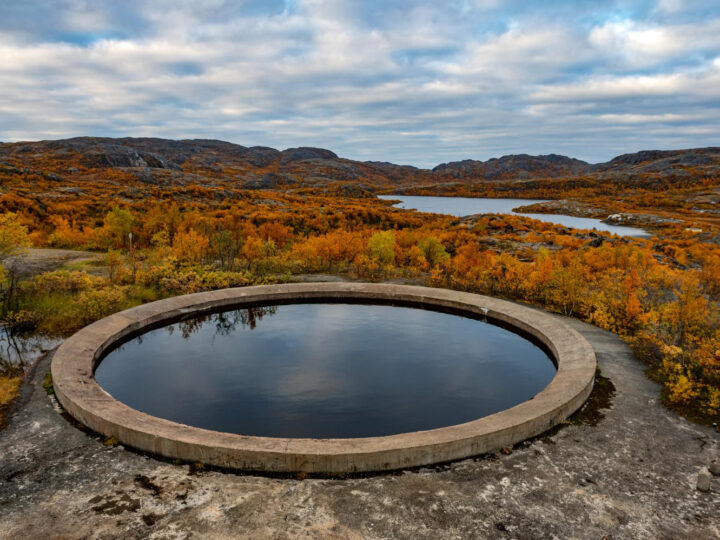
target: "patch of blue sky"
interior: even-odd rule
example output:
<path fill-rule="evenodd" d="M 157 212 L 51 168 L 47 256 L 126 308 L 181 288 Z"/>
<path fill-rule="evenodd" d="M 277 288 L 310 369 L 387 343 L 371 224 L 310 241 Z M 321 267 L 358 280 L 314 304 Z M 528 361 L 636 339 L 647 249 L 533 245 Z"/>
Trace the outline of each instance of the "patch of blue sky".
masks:
<path fill-rule="evenodd" d="M 54 32 L 47 35 L 48 41 L 64 43 L 85 47 L 90 46 L 98 42 L 109 40 L 125 40 L 130 38 L 129 34 L 118 32 L 102 32 L 96 33 L 74 32 Z"/>
<path fill-rule="evenodd" d="M 206 66 L 198 62 L 181 61 L 179 62 L 170 62 L 165 64 L 165 68 L 171 73 L 178 76 L 197 76 L 202 75 L 206 68 Z"/>

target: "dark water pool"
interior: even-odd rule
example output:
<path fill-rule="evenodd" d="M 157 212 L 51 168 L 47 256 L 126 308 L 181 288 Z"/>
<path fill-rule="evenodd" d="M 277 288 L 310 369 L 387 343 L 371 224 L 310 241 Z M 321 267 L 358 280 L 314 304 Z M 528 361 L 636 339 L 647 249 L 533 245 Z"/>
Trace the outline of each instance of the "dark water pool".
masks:
<path fill-rule="evenodd" d="M 201 428 L 258 436 L 332 438 L 379 436 L 443 427 L 472 420 L 503 410 L 531 398 L 545 387 L 557 373 L 554 364 L 540 347 L 512 332 L 480 320 L 442 312 L 398 306 L 318 303 L 241 309 L 196 318 L 151 330 L 112 350 L 98 366 L 95 375 L 100 385 L 116 399 L 152 415 Z"/>

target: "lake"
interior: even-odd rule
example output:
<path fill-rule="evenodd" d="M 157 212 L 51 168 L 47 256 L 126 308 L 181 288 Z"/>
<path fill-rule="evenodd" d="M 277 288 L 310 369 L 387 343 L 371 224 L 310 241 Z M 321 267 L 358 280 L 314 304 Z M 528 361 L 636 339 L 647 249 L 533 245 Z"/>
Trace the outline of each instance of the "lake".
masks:
<path fill-rule="evenodd" d="M 380 195 L 379 198 L 386 200 L 400 200 L 396 207 L 406 209 L 415 209 L 421 212 L 428 212 L 462 217 L 474 214 L 494 213 L 501 214 L 511 214 L 531 218 L 550 223 L 578 229 L 594 229 L 623 236 L 646 237 L 650 236 L 644 229 L 607 224 L 598 219 L 577 217 L 557 214 L 538 214 L 513 212 L 513 208 L 547 201 L 535 199 L 517 199 L 420 196 L 392 195 Z"/>

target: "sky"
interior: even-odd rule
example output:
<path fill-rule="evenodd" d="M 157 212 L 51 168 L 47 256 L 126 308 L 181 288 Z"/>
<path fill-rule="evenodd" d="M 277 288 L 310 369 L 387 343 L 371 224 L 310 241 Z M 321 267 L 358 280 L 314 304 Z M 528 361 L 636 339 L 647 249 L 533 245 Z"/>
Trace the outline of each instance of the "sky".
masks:
<path fill-rule="evenodd" d="M 350 159 L 388 161 L 425 167 L 456 159 L 486 159 L 512 153 L 559 153 L 598 163 L 617 155 L 641 150 L 720 146 L 720 2 L 713 0 L 544 0 L 415 0 L 3 0 L 0 4 L 0 141 L 55 139 L 76 136 L 147 136 L 171 138 L 216 138 L 248 146 L 261 145 L 276 147 L 321 146 Z"/>

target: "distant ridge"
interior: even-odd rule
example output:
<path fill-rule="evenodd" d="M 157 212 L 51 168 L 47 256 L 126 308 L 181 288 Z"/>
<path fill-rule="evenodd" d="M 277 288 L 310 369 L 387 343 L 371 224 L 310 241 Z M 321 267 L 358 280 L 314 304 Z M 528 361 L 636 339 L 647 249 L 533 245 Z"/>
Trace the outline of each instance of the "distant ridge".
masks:
<path fill-rule="evenodd" d="M 79 176 L 87 178 L 109 169 L 124 171 L 144 182 L 159 184 L 168 183 L 191 183 L 203 178 L 211 178 L 215 181 L 229 181 L 248 189 L 296 189 L 303 186 L 326 186 L 336 182 L 357 184 L 349 192 L 361 194 L 390 186 L 441 184 L 457 181 L 467 183 L 563 178 L 586 176 L 612 176 L 615 180 L 645 175 L 650 178 L 677 177 L 692 174 L 720 174 L 720 147 L 714 147 L 666 151 L 650 150 L 620 155 L 605 163 L 595 164 L 557 154 L 538 155 L 517 154 L 481 161 L 470 159 L 440 164 L 431 170 L 379 161 L 357 161 L 346 159 L 327 149 L 308 147 L 300 147 L 281 150 L 260 146 L 248 147 L 224 141 L 207 139 L 189 139 L 78 137 L 69 139 L 31 142 L 0 143 L 0 172 L 7 174 L 35 172 L 63 179 Z"/>

